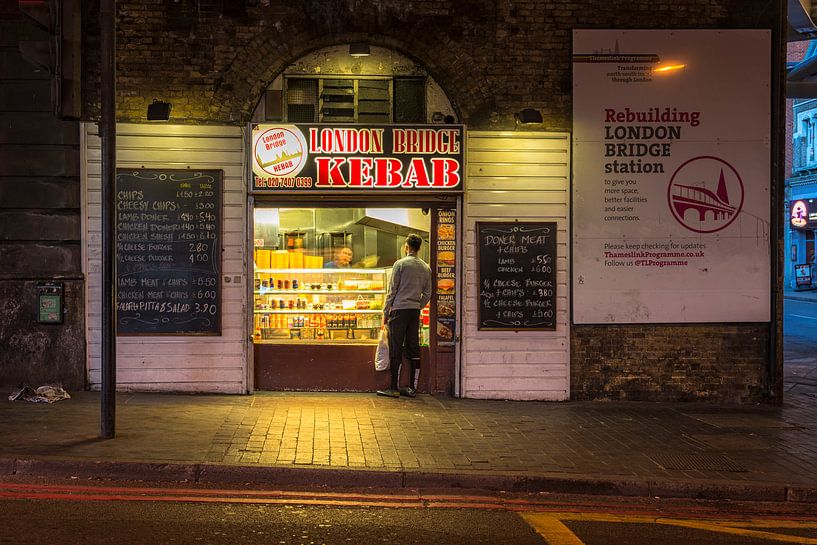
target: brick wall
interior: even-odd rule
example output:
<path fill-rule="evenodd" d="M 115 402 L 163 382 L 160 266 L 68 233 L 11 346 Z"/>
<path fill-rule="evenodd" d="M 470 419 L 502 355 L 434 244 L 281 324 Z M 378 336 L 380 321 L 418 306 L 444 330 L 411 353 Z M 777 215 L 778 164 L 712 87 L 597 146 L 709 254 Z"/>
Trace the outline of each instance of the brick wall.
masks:
<path fill-rule="evenodd" d="M 45 40 L 45 33 L 20 14 L 16 0 L 1 0 L 0 5 L 0 348 L 0 386 L 16 386 L 25 383 L 35 387 L 47 383 L 61 383 L 68 388 L 75 389 L 84 387 L 84 286 L 81 275 L 79 149 L 79 122 L 61 121 L 53 117 L 51 101 L 51 82 L 47 73 L 24 61 L 18 49 L 19 40 Z M 65 282 L 66 323 L 60 325 L 37 325 L 37 281 L 55 281 Z"/>
<path fill-rule="evenodd" d="M 72 391 L 83 389 L 85 385 L 85 371 L 84 312 L 85 286 L 82 278 L 55 278 L 50 275 L 43 275 L 35 279 L 15 279 L 5 278 L 0 281 L 0 343 L 3 347 L 3 354 L 0 365 L 0 387 L 16 387 L 27 384 L 33 387 L 56 383 Z M 54 281 L 60 281 L 64 287 L 64 304 L 67 311 L 62 324 L 37 324 L 37 285 L 39 281 Z"/>
<path fill-rule="evenodd" d="M 770 334 L 768 325 L 733 325 L 720 326 L 688 325 L 667 326 L 663 325 L 573 326 L 571 377 L 572 398 L 579 400 L 720 401 L 739 402 L 757 401 L 765 396 L 763 370 L 768 363 Z"/>
<path fill-rule="evenodd" d="M 265 86 L 288 64 L 319 47 L 361 40 L 402 52 L 423 65 L 447 93 L 461 120 L 474 129 L 512 129 L 514 112 L 528 106 L 542 111 L 546 130 L 571 130 L 571 30 L 577 28 L 777 28 L 783 6 L 763 0 L 573 1 L 448 0 L 404 1 L 303 0 L 295 3 L 276 0 L 248 0 L 245 13 L 221 14 L 222 2 L 199 0 L 120 0 L 118 30 L 118 115 L 122 121 L 143 122 L 147 104 L 156 98 L 173 102 L 173 122 L 239 124 L 247 121 Z M 574 326 L 571 353 L 572 397 L 579 399 L 686 399 L 748 401 L 769 397 L 780 400 L 782 357 L 766 324 L 714 324 L 691 326 Z M 86 74 L 97 73 L 92 20 L 88 24 Z M 98 115 L 93 79 L 84 88 L 87 115 Z M 774 205 L 782 192 L 782 162 L 772 181 Z M 772 143 L 782 159 L 783 143 Z M 772 82 L 777 92 L 783 80 Z"/>
<path fill-rule="evenodd" d="M 474 128 L 493 129 L 513 126 L 513 113 L 526 106 L 541 109 L 548 129 L 570 129 L 570 63 L 572 28 L 712 28 L 729 24 L 730 3 L 712 0 L 645 2 L 575 0 L 571 2 L 483 0 L 353 2 L 349 0 L 305 0 L 296 3 L 273 0 L 249 1 L 245 16 L 221 16 L 220 2 L 151 0 L 123 0 L 118 2 L 118 111 L 122 120 L 143 121 L 147 104 L 157 97 L 173 103 L 173 121 L 236 123 L 247 121 L 265 86 L 287 65 L 311 50 L 326 46 L 360 40 L 404 52 L 426 67 L 447 92 L 462 120 Z M 97 109 L 93 85 L 86 88 L 87 108 L 92 117 Z M 97 56 L 91 47 L 85 63 L 92 63 Z M 86 45 L 93 46 L 97 41 L 89 37 Z M 86 22 L 92 32 L 93 21 Z"/>
<path fill-rule="evenodd" d="M 786 124 L 785 128 L 786 132 L 785 161 L 785 175 L 788 177 L 792 175 L 792 169 L 794 149 L 793 136 L 794 132 L 793 121 L 793 110 L 795 99 L 786 99 L 786 104 L 785 108 L 786 116 Z M 787 44 L 787 62 L 799 62 L 803 60 L 809 45 L 809 41 L 805 41 L 792 42 Z"/>

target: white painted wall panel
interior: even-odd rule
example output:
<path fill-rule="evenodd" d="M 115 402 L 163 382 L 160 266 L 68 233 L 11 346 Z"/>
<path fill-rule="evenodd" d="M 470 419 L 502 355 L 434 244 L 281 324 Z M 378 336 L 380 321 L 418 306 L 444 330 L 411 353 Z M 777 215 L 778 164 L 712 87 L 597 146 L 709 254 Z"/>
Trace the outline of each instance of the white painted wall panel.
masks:
<path fill-rule="evenodd" d="M 481 190 L 502 190 L 506 188 L 509 180 L 514 179 L 513 184 L 516 190 L 520 191 L 529 190 L 540 190 L 556 191 L 565 189 L 565 182 L 564 178 L 556 177 L 538 177 L 524 178 L 518 177 L 514 178 L 508 177 L 483 177 L 473 176 L 469 178 L 469 188 L 474 191 Z"/>
<path fill-rule="evenodd" d="M 469 131 L 466 150 L 467 166 L 466 189 L 464 201 L 464 229 L 465 233 L 463 298 L 464 316 L 462 323 L 461 383 L 463 397 L 530 400 L 567 400 L 569 396 L 569 247 L 569 206 L 570 136 L 566 133 Z M 475 226 L 476 221 L 506 221 L 516 218 L 529 221 L 557 221 L 557 330 L 529 332 L 481 331 L 477 329 L 477 284 Z"/>
<path fill-rule="evenodd" d="M 194 126 L 155 124 L 120 124 L 117 128 L 117 167 L 138 169 L 165 168 L 219 169 L 224 172 L 222 255 L 222 334 L 218 336 L 127 336 L 117 338 L 117 386 L 119 390 L 246 393 L 248 388 L 246 283 L 247 237 L 244 138 L 242 129 L 237 127 Z M 87 279 L 86 308 L 87 369 L 89 383 L 94 390 L 100 387 L 101 317 L 101 146 L 96 124 L 84 124 L 83 168 L 84 204 L 84 270 Z M 224 283 L 224 276 L 240 277 L 241 283 Z"/>
<path fill-rule="evenodd" d="M 466 166 L 467 177 L 475 176 L 484 177 L 555 177 L 559 177 L 563 170 L 562 166 L 555 164 L 540 164 L 520 163 L 516 164 L 507 162 L 501 163 L 475 165 L 469 161 Z"/>

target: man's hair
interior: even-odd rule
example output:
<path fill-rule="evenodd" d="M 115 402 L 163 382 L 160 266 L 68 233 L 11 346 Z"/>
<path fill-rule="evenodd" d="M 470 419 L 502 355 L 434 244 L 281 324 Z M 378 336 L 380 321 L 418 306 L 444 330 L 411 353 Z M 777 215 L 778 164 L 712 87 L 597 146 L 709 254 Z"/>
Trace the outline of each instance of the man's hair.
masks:
<path fill-rule="evenodd" d="M 406 239 L 406 243 L 412 251 L 417 252 L 420 248 L 422 244 L 422 238 L 416 234 L 409 234 Z"/>

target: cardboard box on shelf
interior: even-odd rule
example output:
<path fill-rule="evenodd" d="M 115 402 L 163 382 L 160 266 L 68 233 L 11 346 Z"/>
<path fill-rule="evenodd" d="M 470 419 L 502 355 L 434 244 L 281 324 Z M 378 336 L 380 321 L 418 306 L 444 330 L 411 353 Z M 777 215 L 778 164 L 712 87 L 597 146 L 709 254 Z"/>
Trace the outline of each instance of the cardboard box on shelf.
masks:
<path fill-rule="evenodd" d="M 300 269 L 304 268 L 304 256 L 302 252 L 295 251 L 291 251 L 289 254 L 289 265 L 291 268 Z"/>
<path fill-rule="evenodd" d="M 278 269 L 285 269 L 290 267 L 289 257 L 289 253 L 285 250 L 274 250 L 271 255 L 271 268 Z"/>
<path fill-rule="evenodd" d="M 263 249 L 257 249 L 255 253 L 255 263 L 257 268 L 263 269 L 267 269 L 271 267 L 271 250 Z"/>

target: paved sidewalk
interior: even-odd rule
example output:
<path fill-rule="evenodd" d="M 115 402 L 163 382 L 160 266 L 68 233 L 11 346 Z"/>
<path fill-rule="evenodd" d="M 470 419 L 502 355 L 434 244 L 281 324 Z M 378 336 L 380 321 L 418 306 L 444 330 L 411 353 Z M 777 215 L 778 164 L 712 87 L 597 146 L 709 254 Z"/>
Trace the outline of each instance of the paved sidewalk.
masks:
<path fill-rule="evenodd" d="M 486 401 L 437 398 L 423 394 L 415 399 L 388 399 L 369 394 L 333 393 L 259 393 L 253 396 L 145 394 L 117 394 L 117 438 L 99 440 L 100 394 L 80 391 L 73 398 L 50 405 L 0 400 L 0 475 L 65 476 L 228 483 L 255 482 L 273 486 L 369 486 L 423 488 L 457 488 L 530 492 L 537 491 L 817 502 L 817 404 L 812 397 L 794 396 L 782 407 L 679 404 L 581 402 L 559 403 Z"/>
<path fill-rule="evenodd" d="M 792 288 L 784 287 L 784 298 L 787 299 L 800 300 L 804 301 L 817 302 L 817 290 L 796 290 Z"/>

